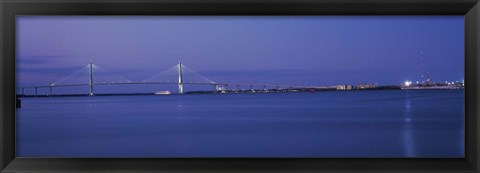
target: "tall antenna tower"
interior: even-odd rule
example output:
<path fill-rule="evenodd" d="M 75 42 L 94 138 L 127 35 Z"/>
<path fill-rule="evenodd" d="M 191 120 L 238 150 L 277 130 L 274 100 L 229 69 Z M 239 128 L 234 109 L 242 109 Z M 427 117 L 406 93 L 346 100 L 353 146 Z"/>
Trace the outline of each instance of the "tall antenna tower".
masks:
<path fill-rule="evenodd" d="M 422 83 L 425 84 L 431 84 L 432 82 L 430 75 L 430 73 L 429 72 L 425 70 L 424 63 L 424 51 L 422 48 L 420 51 L 420 68 Z"/>

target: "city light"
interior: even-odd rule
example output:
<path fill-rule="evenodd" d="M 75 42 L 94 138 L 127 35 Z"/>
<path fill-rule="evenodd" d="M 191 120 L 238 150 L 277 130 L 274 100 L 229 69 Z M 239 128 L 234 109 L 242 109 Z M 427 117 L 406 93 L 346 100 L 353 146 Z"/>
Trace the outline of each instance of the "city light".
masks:
<path fill-rule="evenodd" d="M 404 85 L 408 87 L 409 86 L 413 83 L 410 81 L 406 81 L 405 80 Z"/>

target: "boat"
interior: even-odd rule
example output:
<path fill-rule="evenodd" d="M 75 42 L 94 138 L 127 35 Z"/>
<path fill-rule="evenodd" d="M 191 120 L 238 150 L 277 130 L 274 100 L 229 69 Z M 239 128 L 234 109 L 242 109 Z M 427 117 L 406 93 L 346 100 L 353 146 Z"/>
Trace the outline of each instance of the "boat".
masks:
<path fill-rule="evenodd" d="M 155 95 L 168 95 L 173 93 L 168 90 L 164 90 L 166 91 L 159 91 L 155 92 Z"/>

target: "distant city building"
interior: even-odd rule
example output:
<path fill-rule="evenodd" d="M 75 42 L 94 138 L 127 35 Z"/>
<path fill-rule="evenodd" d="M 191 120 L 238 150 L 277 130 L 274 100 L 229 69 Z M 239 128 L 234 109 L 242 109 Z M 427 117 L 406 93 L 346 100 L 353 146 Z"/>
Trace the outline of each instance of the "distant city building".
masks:
<path fill-rule="evenodd" d="M 375 84 L 360 84 L 355 88 L 360 89 L 373 89 L 377 87 L 377 85 Z"/>
<path fill-rule="evenodd" d="M 336 88 L 338 90 L 352 90 L 353 86 L 352 88 L 352 85 L 337 85 Z"/>

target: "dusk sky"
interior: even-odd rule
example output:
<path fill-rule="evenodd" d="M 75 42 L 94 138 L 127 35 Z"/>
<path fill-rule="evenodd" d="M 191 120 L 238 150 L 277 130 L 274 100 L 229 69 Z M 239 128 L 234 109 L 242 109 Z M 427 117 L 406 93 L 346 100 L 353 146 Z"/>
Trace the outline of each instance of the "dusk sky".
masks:
<path fill-rule="evenodd" d="M 190 68 L 216 82 L 235 83 L 250 83 L 324 85 L 374 83 L 381 85 L 398 85 L 405 80 L 420 81 L 420 49 L 424 50 L 425 70 L 430 72 L 432 80 L 438 82 L 464 80 L 464 16 L 458 16 L 134 16 L 18 16 L 17 21 L 17 65 L 18 85 L 49 84 L 65 77 L 85 66 L 91 61 L 98 66 L 114 74 L 122 76 L 132 81 L 141 81 L 175 65 L 180 61 Z"/>

